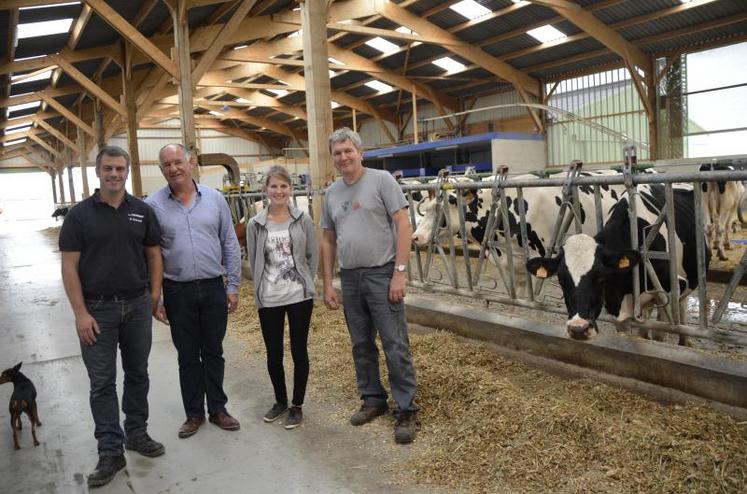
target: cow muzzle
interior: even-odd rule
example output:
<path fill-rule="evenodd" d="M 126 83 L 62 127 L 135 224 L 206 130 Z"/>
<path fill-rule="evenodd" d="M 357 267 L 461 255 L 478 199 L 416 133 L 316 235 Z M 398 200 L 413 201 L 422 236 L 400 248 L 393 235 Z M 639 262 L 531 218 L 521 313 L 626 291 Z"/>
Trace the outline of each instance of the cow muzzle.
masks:
<path fill-rule="evenodd" d="M 589 321 L 579 318 L 575 318 L 567 322 L 566 329 L 569 337 L 576 340 L 587 340 L 591 339 L 597 335 L 596 323 L 593 321 Z"/>

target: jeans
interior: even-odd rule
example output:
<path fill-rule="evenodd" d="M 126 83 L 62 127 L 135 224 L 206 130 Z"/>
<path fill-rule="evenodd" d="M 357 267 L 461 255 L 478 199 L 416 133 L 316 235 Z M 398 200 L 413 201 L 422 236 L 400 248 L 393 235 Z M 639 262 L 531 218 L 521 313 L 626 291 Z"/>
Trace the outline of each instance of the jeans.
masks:
<path fill-rule="evenodd" d="M 414 402 L 416 387 L 415 373 L 410 350 L 404 302 L 393 303 L 388 300 L 388 293 L 394 267 L 392 263 L 380 267 L 349 269 L 341 269 L 341 278 L 344 312 L 350 336 L 358 390 L 366 406 L 379 406 L 387 401 L 387 394 L 381 383 L 378 355 L 378 349 L 375 342 L 377 331 L 380 337 L 389 373 L 390 388 L 397 407 L 394 413 L 397 417 L 402 412 L 416 412 L 418 408 Z"/>
<path fill-rule="evenodd" d="M 87 309 L 99 326 L 100 334 L 96 335 L 96 342 L 90 346 L 81 343 L 81 354 L 90 379 L 90 406 L 95 425 L 95 437 L 98 442 L 98 452 L 100 456 L 122 455 L 124 436 L 134 437 L 146 432 L 149 411 L 147 398 L 149 387 L 148 360 L 152 339 L 151 297 L 145 290 L 142 296 L 123 301 L 107 301 L 85 300 Z M 124 434 L 119 422 L 118 400 L 116 387 L 117 345 L 120 349 L 124 377 L 122 409 L 125 415 Z"/>
<path fill-rule="evenodd" d="M 227 297 L 222 277 L 213 279 L 188 282 L 175 282 L 164 278 L 163 285 L 164 304 L 170 325 L 173 342 L 177 350 L 181 393 L 186 416 L 196 418 L 205 416 L 205 397 L 209 414 L 225 412 L 227 397 L 223 389 L 224 363 L 222 342 L 226 333 L 227 317 Z"/>
<path fill-rule="evenodd" d="M 313 307 L 313 298 L 293 304 L 267 308 L 262 308 L 258 310 L 262 332 L 267 352 L 267 367 L 274 390 L 276 402 L 287 407 L 288 402 L 283 361 L 283 343 L 285 316 L 286 312 L 288 317 L 291 353 L 294 365 L 294 383 L 292 404 L 296 406 L 303 406 L 309 371 L 309 362 L 307 345 L 309 328 Z"/>

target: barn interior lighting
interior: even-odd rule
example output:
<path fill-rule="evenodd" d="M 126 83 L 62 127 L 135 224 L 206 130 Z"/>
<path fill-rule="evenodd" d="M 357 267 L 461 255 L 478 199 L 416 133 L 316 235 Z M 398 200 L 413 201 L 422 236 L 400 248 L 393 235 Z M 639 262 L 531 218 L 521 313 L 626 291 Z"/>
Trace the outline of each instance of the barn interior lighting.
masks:
<path fill-rule="evenodd" d="M 365 44 L 385 54 L 393 52 L 399 50 L 399 46 L 395 44 L 380 37 L 376 37 L 366 41 Z"/>
<path fill-rule="evenodd" d="M 432 63 L 442 68 L 447 71 L 447 73 L 461 72 L 467 67 L 463 64 L 447 56 L 448 57 L 443 57 L 433 61 Z"/>
<path fill-rule="evenodd" d="M 473 0 L 463 0 L 448 7 L 470 20 L 478 18 L 491 13 L 491 10 Z"/>
<path fill-rule="evenodd" d="M 5 129 L 5 135 L 7 135 L 17 133 L 24 132 L 28 130 L 32 127 L 32 124 L 23 124 L 19 126 L 9 127 Z"/>
<path fill-rule="evenodd" d="M 371 88 L 380 92 L 380 93 L 384 93 L 392 91 L 393 87 L 380 81 L 376 80 L 372 80 L 365 83 L 365 85 Z"/>
<path fill-rule="evenodd" d="M 72 18 L 65 18 L 55 20 L 18 24 L 17 37 L 20 39 L 65 33 L 69 32 L 72 23 L 74 19 Z"/>
<path fill-rule="evenodd" d="M 13 145 L 22 143 L 26 141 L 28 139 L 26 137 L 19 139 L 10 141 L 6 141 L 1 144 L 4 146 L 11 146 Z"/>
<path fill-rule="evenodd" d="M 60 3 L 56 3 L 41 5 L 24 7 L 20 7 L 19 10 L 27 10 L 40 9 L 54 7 L 59 7 L 72 5 L 76 5 L 80 4 L 80 1 L 69 1 L 71 2 Z"/>
<path fill-rule="evenodd" d="M 233 50 L 237 50 L 245 48 L 249 45 L 246 44 L 241 44 L 243 45 L 240 45 L 233 47 Z"/>
<path fill-rule="evenodd" d="M 28 74 L 17 75 L 11 76 L 11 84 L 14 84 L 30 82 L 49 79 L 51 77 L 52 71 L 48 70 L 29 77 Z"/>
<path fill-rule="evenodd" d="M 527 35 L 528 34 L 536 39 L 542 43 L 547 43 L 568 37 L 566 35 L 554 27 L 548 24 L 531 30 L 527 31 Z"/>
<path fill-rule="evenodd" d="M 8 107 L 8 112 L 10 113 L 40 106 L 41 102 L 42 101 L 33 101 L 35 102 L 26 103 L 15 105 Z"/>

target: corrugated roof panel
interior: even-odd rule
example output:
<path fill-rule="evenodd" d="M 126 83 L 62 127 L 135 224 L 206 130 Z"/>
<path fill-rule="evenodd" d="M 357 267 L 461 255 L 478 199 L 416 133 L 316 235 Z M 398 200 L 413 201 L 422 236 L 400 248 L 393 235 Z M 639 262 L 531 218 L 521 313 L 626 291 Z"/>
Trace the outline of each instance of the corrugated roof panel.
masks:
<path fill-rule="evenodd" d="M 483 47 L 483 50 L 494 56 L 499 57 L 521 50 L 537 46 L 540 44 L 536 39 L 523 33 L 522 35 L 514 37 L 510 39 L 502 41 L 498 43 Z"/>
<path fill-rule="evenodd" d="M 40 22 L 59 19 L 70 18 L 77 19 L 82 9 L 82 3 L 80 4 L 56 6 L 51 7 L 19 10 L 19 19 L 18 23 L 22 24 L 34 22 Z M 132 2 L 137 4 L 139 0 Z"/>
<path fill-rule="evenodd" d="M 641 2 L 621 2 L 599 10 L 595 11 L 593 15 L 606 24 L 611 24 L 656 12 L 673 7 L 681 6 L 683 4 L 678 0 L 648 0 Z"/>
<path fill-rule="evenodd" d="M 81 50 L 102 46 L 111 45 L 115 43 L 119 38 L 119 34 L 105 21 L 99 17 L 97 13 L 93 13 L 90 18 L 80 38 L 76 49 Z"/>
<path fill-rule="evenodd" d="M 583 70 L 590 67 L 606 65 L 620 61 L 620 57 L 613 53 L 609 53 L 576 62 L 571 62 L 555 66 L 535 72 L 532 72 L 531 75 L 537 78 L 547 79 L 556 77 L 559 75 L 571 72 Z M 607 70 L 606 68 L 599 70 Z"/>
<path fill-rule="evenodd" d="M 15 59 L 51 54 L 59 52 L 65 47 L 68 37 L 68 33 L 62 33 L 53 35 L 32 37 L 19 40 L 16 48 Z"/>
<path fill-rule="evenodd" d="M 147 17 L 142 21 L 138 27 L 139 31 L 147 37 L 153 36 L 159 28 L 171 19 L 170 13 L 164 3 L 159 1 L 155 5 Z"/>
<path fill-rule="evenodd" d="M 684 46 L 695 48 L 699 45 L 715 39 L 722 39 L 727 40 L 732 37 L 743 36 L 747 35 L 747 20 L 740 23 L 731 24 L 727 26 L 719 27 L 710 30 L 672 38 L 665 38 L 658 41 L 642 45 L 642 49 L 647 52 L 656 52 L 676 50 Z"/>
<path fill-rule="evenodd" d="M 602 44 L 593 38 L 587 38 L 580 40 L 566 43 L 526 55 L 508 60 L 511 65 L 521 69 L 535 65 L 557 60 L 562 60 L 586 52 L 604 48 Z"/>

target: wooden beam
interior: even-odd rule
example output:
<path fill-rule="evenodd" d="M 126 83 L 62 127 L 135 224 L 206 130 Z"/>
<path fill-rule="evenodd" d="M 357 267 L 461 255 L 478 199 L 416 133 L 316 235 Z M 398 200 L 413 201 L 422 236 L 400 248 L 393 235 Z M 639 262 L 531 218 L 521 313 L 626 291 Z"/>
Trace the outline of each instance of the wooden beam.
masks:
<path fill-rule="evenodd" d="M 380 10 L 380 14 L 390 20 L 426 36 L 440 37 L 448 41 L 448 49 L 458 55 L 477 64 L 492 73 L 531 94 L 536 96 L 540 95 L 540 88 L 539 81 L 506 63 L 502 62 L 486 52 L 471 45 L 445 30 L 391 2 L 386 1 Z"/>
<path fill-rule="evenodd" d="M 95 133 L 93 129 L 63 105 L 58 102 L 46 92 L 40 92 L 39 95 L 47 104 L 59 112 L 64 117 L 79 127 L 91 136 L 95 137 Z"/>
<path fill-rule="evenodd" d="M 190 50 L 190 43 L 188 19 L 186 10 L 187 0 L 178 0 L 177 9 L 172 10 L 174 37 L 174 42 L 181 82 L 178 87 L 180 114 L 182 126 L 182 144 L 196 157 L 199 153 L 196 140 L 194 119 L 192 73 Z"/>
<path fill-rule="evenodd" d="M 202 55 L 194 70 L 192 72 L 192 81 L 195 85 L 214 62 L 217 56 L 242 22 L 256 2 L 256 0 L 242 0 L 230 20 L 226 23 L 207 49 Z"/>
<path fill-rule="evenodd" d="M 57 157 L 62 160 L 66 157 L 61 153 L 47 142 L 34 134 L 28 134 L 29 138 L 34 141 L 53 155 Z"/>
<path fill-rule="evenodd" d="M 123 104 L 126 109 L 126 116 L 125 121 L 127 129 L 127 138 L 131 163 L 131 172 L 133 191 L 133 195 L 141 198 L 143 194 L 137 131 L 138 126 L 136 103 L 136 98 L 132 78 L 132 51 L 133 47 L 125 41 L 122 48 L 122 58 L 125 63 L 122 70 Z"/>
<path fill-rule="evenodd" d="M 88 91 L 92 95 L 99 99 L 109 107 L 124 117 L 126 114 L 125 109 L 111 96 L 99 86 L 76 68 L 62 56 L 58 55 L 54 55 L 50 57 L 69 75 Z"/>
<path fill-rule="evenodd" d="M 58 130 L 48 123 L 42 119 L 35 119 L 36 123 L 68 147 L 71 151 L 78 152 L 80 151 L 76 143 L 72 141 Z"/>
<path fill-rule="evenodd" d="M 83 187 L 83 199 L 89 197 L 90 193 L 87 171 L 87 155 L 85 151 L 85 135 L 81 129 L 77 126 L 76 130 L 77 134 L 77 143 L 79 151 L 78 156 L 79 164 L 81 172 Z"/>
<path fill-rule="evenodd" d="M 143 35 L 116 11 L 103 0 L 85 0 L 88 5 L 106 22 L 112 26 L 123 38 L 131 43 L 135 46 L 149 59 L 154 63 L 169 73 L 176 79 L 179 80 L 179 72 L 175 64 L 155 45 L 147 38 Z"/>

